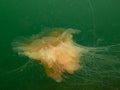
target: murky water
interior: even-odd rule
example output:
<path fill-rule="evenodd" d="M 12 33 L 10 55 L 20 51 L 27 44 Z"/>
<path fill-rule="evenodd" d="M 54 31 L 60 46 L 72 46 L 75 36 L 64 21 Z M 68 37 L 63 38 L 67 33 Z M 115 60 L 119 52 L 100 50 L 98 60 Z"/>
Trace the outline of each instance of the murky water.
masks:
<path fill-rule="evenodd" d="M 0 42 L 0 70 L 0 90 L 50 90 L 48 89 L 57 90 L 108 90 L 106 89 L 113 90 L 118 90 L 120 89 L 119 85 L 120 81 L 120 24 L 120 5 L 119 7 L 120 1 L 104 0 L 94 1 L 96 0 L 38 0 L 20 0 L 22 1 L 16 0 L 10 0 L 12 1 L 5 0 L 1 0 L 0 3 Z M 84 57 L 82 62 L 83 68 L 80 72 L 76 72 L 76 74 L 71 76 L 72 75 L 66 75 L 67 77 L 63 83 L 57 83 L 53 80 L 48 77 L 45 72 L 43 67 L 35 61 L 31 60 L 26 66 L 26 64 L 30 59 L 23 56 L 19 56 L 16 52 L 15 53 L 11 44 L 15 39 L 19 40 L 19 37 L 23 36 L 24 37 L 28 37 L 32 35 L 40 32 L 44 32 L 44 28 L 55 28 L 53 27 L 72 28 L 77 29 L 81 31 L 81 33 L 73 36 L 75 42 L 81 45 L 89 47 L 102 47 L 113 46 L 106 52 L 102 52 L 100 57 L 97 52 L 96 54 L 97 58 L 88 55 L 88 57 Z"/>

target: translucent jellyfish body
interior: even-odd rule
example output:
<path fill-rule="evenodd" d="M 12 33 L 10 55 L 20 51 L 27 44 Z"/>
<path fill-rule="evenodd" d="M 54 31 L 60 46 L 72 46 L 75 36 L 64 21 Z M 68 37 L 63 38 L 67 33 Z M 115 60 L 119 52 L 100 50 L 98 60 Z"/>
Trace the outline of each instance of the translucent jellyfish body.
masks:
<path fill-rule="evenodd" d="M 73 37 L 72 39 L 73 34 L 78 33 L 79 33 L 79 30 L 70 29 L 58 28 L 54 28 L 49 30 L 48 31 L 41 34 L 41 33 L 32 36 L 23 42 L 19 42 L 19 41 L 14 42 L 14 47 L 12 48 L 17 51 L 19 55 L 23 55 L 28 57 L 31 59 L 36 60 L 43 66 L 45 71 L 48 76 L 57 82 L 62 82 L 63 80 L 64 74 L 68 74 L 72 76 L 73 75 L 77 72 L 77 74 L 78 76 L 71 81 L 78 83 L 77 82 L 81 83 L 80 82 L 79 80 L 85 79 L 83 80 L 86 84 L 86 81 L 89 82 L 89 78 L 91 81 L 95 74 L 95 76 L 98 74 L 103 76 L 103 73 L 106 74 L 105 73 L 106 69 L 103 69 L 103 72 L 100 72 L 99 70 L 101 70 L 104 66 L 108 64 L 113 62 L 113 65 L 115 65 L 115 63 L 114 58 L 109 57 L 106 55 L 104 55 L 103 51 L 106 52 L 110 47 L 88 47 L 80 45 L 74 42 Z M 104 65 L 102 65 L 99 67 L 98 68 L 96 64 L 95 63 L 96 62 L 98 63 L 98 66 L 102 63 Z M 91 69 L 89 69 L 91 64 L 92 65 L 95 65 L 94 68 L 91 66 Z M 117 63 L 120 63 L 120 60 L 119 60 L 116 58 Z M 88 70 L 87 72 L 86 74 L 86 70 Z M 97 80 L 95 81 L 99 81 L 101 80 Z M 113 69 L 112 67 L 111 71 Z M 83 65 L 83 70 L 82 68 Z M 109 71 L 108 74 L 110 73 Z M 95 61 L 96 59 L 97 61 Z M 83 63 L 84 62 L 86 63 Z M 90 75 L 89 74 L 90 72 Z M 83 74 L 85 75 L 82 75 Z"/>

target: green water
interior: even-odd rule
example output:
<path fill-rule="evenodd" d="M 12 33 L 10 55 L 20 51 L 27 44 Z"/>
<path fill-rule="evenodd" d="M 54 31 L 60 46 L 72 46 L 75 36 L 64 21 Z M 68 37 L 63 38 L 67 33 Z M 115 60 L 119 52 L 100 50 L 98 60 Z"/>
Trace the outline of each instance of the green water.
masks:
<path fill-rule="evenodd" d="M 18 38 L 20 36 L 30 36 L 33 34 L 39 33 L 42 29 L 43 28 L 49 27 L 51 28 L 56 27 L 69 28 L 73 28 L 81 30 L 82 32 L 74 37 L 76 42 L 83 45 L 88 46 L 100 46 L 120 44 L 120 1 L 118 0 L 0 0 L 0 90 L 105 90 L 109 89 L 110 90 L 119 90 L 120 88 L 120 78 L 119 76 L 117 80 L 113 78 L 112 78 L 107 81 L 107 79 L 103 79 L 103 83 L 105 81 L 110 82 L 110 84 L 103 85 L 95 83 L 91 85 L 87 84 L 83 85 L 80 84 L 74 85 L 67 83 L 67 85 L 65 84 L 59 84 L 48 78 L 44 72 L 43 68 L 36 62 L 34 62 L 27 67 L 22 71 L 20 72 L 6 73 L 17 68 L 25 64 L 29 59 L 25 57 L 21 57 L 16 54 L 12 49 L 12 47 L 11 43 L 12 43 L 14 39 Z M 117 68 L 119 73 L 120 67 L 118 64 Z M 116 54 L 119 56 L 119 52 Z M 90 66 L 93 67 L 95 66 Z"/>

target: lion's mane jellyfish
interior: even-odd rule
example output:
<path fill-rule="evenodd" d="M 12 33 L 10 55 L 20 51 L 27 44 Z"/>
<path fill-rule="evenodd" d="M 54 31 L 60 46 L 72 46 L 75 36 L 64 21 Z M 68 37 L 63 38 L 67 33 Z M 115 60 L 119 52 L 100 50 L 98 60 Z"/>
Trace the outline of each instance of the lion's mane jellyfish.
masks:
<path fill-rule="evenodd" d="M 38 35 L 34 35 L 28 38 L 24 41 L 16 41 L 12 44 L 14 44 L 13 48 L 17 51 L 19 55 L 23 55 L 29 57 L 29 58 L 37 61 L 43 66 L 45 71 L 48 76 L 49 77 L 53 79 L 57 82 L 65 81 L 63 80 L 65 74 L 66 74 L 71 77 L 72 81 L 74 83 L 83 83 L 87 83 L 97 81 L 101 81 L 103 77 L 104 78 L 109 75 L 112 75 L 111 77 L 113 77 L 113 75 L 111 74 L 110 73 L 115 70 L 116 67 L 113 66 L 116 66 L 119 62 L 120 64 L 120 60 L 116 58 L 112 58 L 112 56 L 108 56 L 106 53 L 106 51 L 110 48 L 115 46 L 99 47 L 88 47 L 80 45 L 73 41 L 73 37 L 72 39 L 73 34 L 79 33 L 79 30 L 68 28 L 69 29 L 59 28 L 54 28 L 47 30 L 47 31 L 47 32 L 36 34 Z M 119 75 L 120 73 L 116 72 L 116 75 Z M 74 76 L 75 75 L 77 75 L 77 77 Z M 73 75 L 73 77 L 72 78 L 71 76 Z M 92 79 L 95 78 L 94 80 Z"/>
<path fill-rule="evenodd" d="M 40 34 L 31 37 L 29 41 L 30 42 L 25 41 L 27 42 L 16 44 L 17 45 L 13 48 L 19 52 L 17 53 L 27 56 L 32 59 L 37 60 L 43 65 L 48 76 L 55 80 L 55 81 L 60 82 L 62 79 L 63 74 L 66 73 L 72 74 L 79 69 L 80 69 L 80 59 L 84 52 L 85 53 L 87 50 L 83 48 L 82 48 L 76 43 L 73 41 L 72 36 L 73 33 L 77 33 L 79 32 L 78 30 L 68 29 L 59 28 L 55 28 L 50 31 L 52 32 L 46 33 L 42 36 L 38 35 Z"/>

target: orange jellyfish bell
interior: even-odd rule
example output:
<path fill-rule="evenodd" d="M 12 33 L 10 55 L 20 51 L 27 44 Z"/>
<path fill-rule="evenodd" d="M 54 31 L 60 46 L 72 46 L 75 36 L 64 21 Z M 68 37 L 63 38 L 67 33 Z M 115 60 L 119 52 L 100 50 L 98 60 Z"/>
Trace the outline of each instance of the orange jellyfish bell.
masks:
<path fill-rule="evenodd" d="M 14 49 L 18 51 L 18 53 L 23 55 L 27 56 L 32 59 L 37 60 L 42 64 L 45 69 L 46 72 L 49 77 L 53 79 L 57 82 L 61 82 L 62 81 L 62 77 L 64 73 L 72 74 L 76 71 L 79 70 L 80 66 L 80 59 L 83 54 L 86 50 L 85 49 L 80 47 L 81 46 L 77 44 L 73 41 L 72 36 L 73 33 L 77 33 L 80 31 L 78 30 L 71 29 L 57 28 L 52 28 L 54 29 L 50 29 L 49 32 L 45 33 L 41 36 L 40 34 L 33 36 L 32 37 L 28 39 L 28 41 L 21 43 L 18 42 L 14 48 Z"/>

